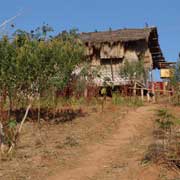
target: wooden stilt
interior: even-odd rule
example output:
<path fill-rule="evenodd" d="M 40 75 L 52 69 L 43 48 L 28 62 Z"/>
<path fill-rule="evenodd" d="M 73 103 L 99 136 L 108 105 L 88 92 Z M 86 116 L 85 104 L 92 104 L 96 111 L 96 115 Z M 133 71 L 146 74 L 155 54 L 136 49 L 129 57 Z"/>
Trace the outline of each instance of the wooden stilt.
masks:
<path fill-rule="evenodd" d="M 152 82 L 152 88 L 153 98 L 152 96 L 153 100 L 153 103 L 157 102 L 156 101 L 156 100 L 155 97 L 156 99 L 155 95 L 156 97 L 155 90 L 154 82 Z"/>
<path fill-rule="evenodd" d="M 135 80 L 134 84 L 133 95 L 136 96 L 136 88 L 137 84 Z"/>
<path fill-rule="evenodd" d="M 150 101 L 149 91 L 147 94 L 147 102 L 151 102 Z"/>
<path fill-rule="evenodd" d="M 144 91 L 145 90 L 141 89 L 141 98 L 143 102 L 144 100 Z"/>
<path fill-rule="evenodd" d="M 171 104 L 171 94 L 172 93 L 168 92 L 169 101 Z"/>
<path fill-rule="evenodd" d="M 84 97 L 87 98 L 88 96 L 88 91 L 87 86 L 84 91 Z"/>

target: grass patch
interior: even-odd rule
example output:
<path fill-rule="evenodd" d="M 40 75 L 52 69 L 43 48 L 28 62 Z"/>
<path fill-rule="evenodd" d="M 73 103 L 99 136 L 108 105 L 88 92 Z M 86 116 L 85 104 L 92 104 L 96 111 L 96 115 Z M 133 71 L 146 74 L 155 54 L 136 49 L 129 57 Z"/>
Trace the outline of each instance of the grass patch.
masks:
<path fill-rule="evenodd" d="M 163 163 L 169 165 L 173 167 L 174 166 L 178 168 L 180 168 L 180 134 L 179 132 L 180 120 L 176 118 L 174 114 L 170 112 L 170 110 L 166 108 L 162 109 L 160 109 L 156 111 L 155 124 L 155 128 L 153 132 L 154 138 L 154 142 L 148 148 L 144 157 L 143 162 L 158 162 Z"/>
<path fill-rule="evenodd" d="M 116 105 L 125 105 L 131 107 L 139 107 L 144 105 L 143 101 L 137 96 L 135 97 L 124 97 L 120 95 L 115 93 L 114 95 L 113 93 L 112 99 L 112 103 Z"/>

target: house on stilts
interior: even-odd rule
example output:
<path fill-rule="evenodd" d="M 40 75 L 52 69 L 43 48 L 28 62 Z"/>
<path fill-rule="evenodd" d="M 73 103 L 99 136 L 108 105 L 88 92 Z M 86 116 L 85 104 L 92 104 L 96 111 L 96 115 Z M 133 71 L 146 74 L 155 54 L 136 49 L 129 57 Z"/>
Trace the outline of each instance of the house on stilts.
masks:
<path fill-rule="evenodd" d="M 85 45 L 85 49 L 87 58 L 90 62 L 92 68 L 101 67 L 100 69 L 101 77 L 95 78 L 95 84 L 100 87 L 104 85 L 103 84 L 104 78 L 109 78 L 111 82 L 114 86 L 121 86 L 126 85 L 130 82 L 128 80 L 121 77 L 119 73 L 120 68 L 126 60 L 130 62 L 138 61 L 143 58 L 144 66 L 149 72 L 156 68 L 160 69 L 162 63 L 166 63 L 165 59 L 161 50 L 158 37 L 158 32 L 156 27 L 147 27 L 140 29 L 129 29 L 111 30 L 100 32 L 95 32 L 81 33 L 80 38 Z M 144 82 L 138 82 L 143 86 L 145 86 Z"/>

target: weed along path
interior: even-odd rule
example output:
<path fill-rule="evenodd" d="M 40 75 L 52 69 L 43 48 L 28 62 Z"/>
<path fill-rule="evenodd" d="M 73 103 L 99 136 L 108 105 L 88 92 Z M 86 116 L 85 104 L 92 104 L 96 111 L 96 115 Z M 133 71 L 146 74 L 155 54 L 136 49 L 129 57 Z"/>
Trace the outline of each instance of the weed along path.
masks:
<path fill-rule="evenodd" d="M 163 170 L 158 167 L 153 167 L 156 165 L 148 164 L 143 164 L 142 161 L 145 152 L 148 146 L 152 140 L 153 122 L 155 112 L 154 110 L 159 108 L 159 105 L 147 105 L 149 106 L 144 106 L 132 111 L 130 111 L 126 114 L 121 122 L 118 126 L 115 131 L 111 132 L 110 136 L 109 136 L 102 142 L 96 142 L 92 144 L 87 144 L 85 148 L 86 149 L 86 153 L 79 154 L 75 157 L 71 159 L 68 166 L 59 169 L 57 168 L 56 174 L 48 177 L 47 180 L 159 180 Z"/>

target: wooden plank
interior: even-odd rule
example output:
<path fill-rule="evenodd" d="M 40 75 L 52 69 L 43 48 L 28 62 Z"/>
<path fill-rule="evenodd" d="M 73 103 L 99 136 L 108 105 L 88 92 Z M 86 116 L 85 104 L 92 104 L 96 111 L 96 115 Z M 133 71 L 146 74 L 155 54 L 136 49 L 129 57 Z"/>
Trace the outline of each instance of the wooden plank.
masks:
<path fill-rule="evenodd" d="M 151 46 L 153 47 L 149 46 L 150 49 L 156 49 L 161 50 L 159 46 Z"/>
<path fill-rule="evenodd" d="M 177 63 L 175 62 L 160 62 L 160 64 L 167 65 L 171 65 L 172 64 L 173 65 Z"/>
<path fill-rule="evenodd" d="M 158 38 L 152 38 L 152 40 L 158 40 Z"/>
<path fill-rule="evenodd" d="M 155 51 L 154 51 L 150 53 L 155 56 L 161 55 L 162 56 L 164 55 L 159 52 L 160 53 L 156 53 L 158 52 L 157 50 L 155 55 L 155 52 L 154 54 Z"/>
<path fill-rule="evenodd" d="M 174 91 L 170 90 L 172 91 L 166 90 L 156 90 L 156 89 L 153 91 L 158 92 L 165 92 L 172 93 Z M 146 90 L 152 92 L 152 89 L 144 88 L 135 88 L 138 90 L 142 90 L 140 89 Z M 129 87 L 129 89 L 135 89 L 133 87 Z"/>
<path fill-rule="evenodd" d="M 165 61 L 164 57 L 153 57 L 153 60 L 156 60 L 160 62 L 160 61 L 165 62 Z"/>
<path fill-rule="evenodd" d="M 161 55 L 152 55 L 153 60 L 154 59 L 158 58 L 162 59 L 163 56 Z"/>

